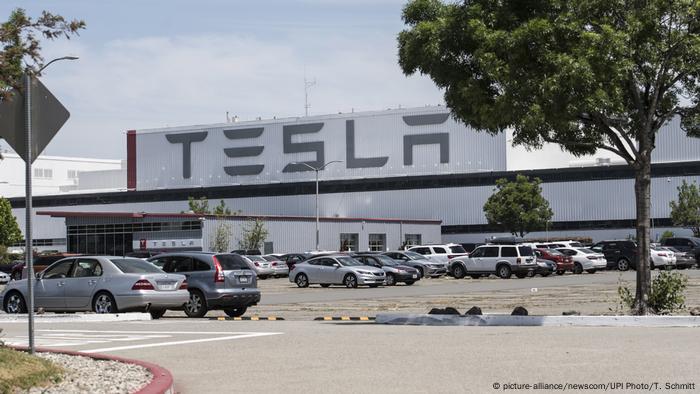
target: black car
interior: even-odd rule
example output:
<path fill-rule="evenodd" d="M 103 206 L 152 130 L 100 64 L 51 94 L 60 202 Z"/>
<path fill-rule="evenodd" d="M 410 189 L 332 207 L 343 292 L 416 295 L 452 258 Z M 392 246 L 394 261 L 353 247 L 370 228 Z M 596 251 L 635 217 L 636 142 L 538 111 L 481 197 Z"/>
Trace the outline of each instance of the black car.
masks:
<path fill-rule="evenodd" d="M 636 242 L 629 240 L 611 240 L 595 243 L 590 249 L 599 253 L 603 253 L 607 261 L 607 269 L 617 269 L 621 271 L 625 271 L 631 268 L 636 269 L 638 261 L 637 252 L 637 246 Z"/>
<path fill-rule="evenodd" d="M 387 256 L 376 253 L 356 253 L 351 255 L 352 257 L 366 265 L 380 268 L 385 271 L 385 284 L 388 286 L 392 286 L 398 283 L 404 283 L 407 285 L 413 285 L 416 281 L 420 280 L 420 272 L 415 268 L 405 265 L 400 264 L 399 262 Z"/>
<path fill-rule="evenodd" d="M 672 247 L 691 256 L 695 258 L 696 262 L 700 262 L 700 238 L 694 237 L 669 237 L 671 238 L 666 238 L 661 241 L 661 245 L 665 247 Z"/>

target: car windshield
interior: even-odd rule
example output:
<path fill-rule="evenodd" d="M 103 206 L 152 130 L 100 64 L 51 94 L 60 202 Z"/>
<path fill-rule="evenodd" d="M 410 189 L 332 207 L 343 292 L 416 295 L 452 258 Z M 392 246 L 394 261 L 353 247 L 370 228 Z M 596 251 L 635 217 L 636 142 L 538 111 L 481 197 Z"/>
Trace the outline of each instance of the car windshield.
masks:
<path fill-rule="evenodd" d="M 579 242 L 570 242 L 570 246 L 573 247 L 577 247 L 582 248 L 585 246 Z"/>
<path fill-rule="evenodd" d="M 257 255 L 247 255 L 246 257 L 252 261 L 259 261 L 266 262 L 267 260 L 261 256 Z"/>
<path fill-rule="evenodd" d="M 280 259 L 274 256 L 263 256 L 263 257 L 265 260 L 270 262 L 277 261 Z"/>
<path fill-rule="evenodd" d="M 372 256 L 378 259 L 381 263 L 382 265 L 387 266 L 395 266 L 399 265 L 399 263 L 387 256 L 381 255 L 375 255 L 377 256 Z"/>
<path fill-rule="evenodd" d="M 412 260 L 423 260 L 427 259 L 426 257 L 420 254 L 413 252 L 407 251 L 403 253 Z"/>
<path fill-rule="evenodd" d="M 242 257 L 236 255 L 228 254 L 222 254 L 215 256 L 224 271 L 237 270 L 249 270 L 250 268 L 243 259 Z"/>
<path fill-rule="evenodd" d="M 679 252 L 679 250 L 673 247 L 665 247 L 665 249 L 673 252 Z"/>
<path fill-rule="evenodd" d="M 149 262 L 143 260 L 130 258 L 126 258 L 122 259 L 112 259 L 110 260 L 118 269 L 124 273 L 165 273 L 161 269 Z"/>
<path fill-rule="evenodd" d="M 359 266 L 363 265 L 362 263 L 350 257 L 339 257 L 335 259 L 342 265 L 345 266 Z"/>
<path fill-rule="evenodd" d="M 585 253 L 594 254 L 599 253 L 597 252 L 587 248 L 579 248 L 578 250 L 581 252 Z"/>
<path fill-rule="evenodd" d="M 452 253 L 467 253 L 465 249 L 460 245 L 455 245 L 457 246 L 449 246 L 450 249 Z"/>

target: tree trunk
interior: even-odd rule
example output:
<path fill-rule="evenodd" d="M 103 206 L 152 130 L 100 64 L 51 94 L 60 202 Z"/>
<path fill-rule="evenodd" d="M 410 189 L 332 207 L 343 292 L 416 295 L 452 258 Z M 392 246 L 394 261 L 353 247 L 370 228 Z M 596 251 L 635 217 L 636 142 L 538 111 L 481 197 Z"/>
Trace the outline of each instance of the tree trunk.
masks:
<path fill-rule="evenodd" d="M 637 284 L 634 309 L 633 312 L 636 315 L 645 315 L 653 311 L 649 306 L 649 299 L 651 287 L 650 268 L 649 262 L 650 258 L 650 206 L 651 178 L 651 161 L 650 157 L 645 157 L 640 160 L 639 167 L 635 169 L 635 190 L 637 221 L 636 225 L 637 245 Z"/>

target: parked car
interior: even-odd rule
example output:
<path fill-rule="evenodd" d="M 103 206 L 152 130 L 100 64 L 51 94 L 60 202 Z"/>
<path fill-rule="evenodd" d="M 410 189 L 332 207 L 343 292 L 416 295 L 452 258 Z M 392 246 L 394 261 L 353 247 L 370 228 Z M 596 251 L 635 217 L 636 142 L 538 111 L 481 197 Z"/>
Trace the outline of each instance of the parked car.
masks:
<path fill-rule="evenodd" d="M 689 255 L 687 252 L 683 252 L 673 247 L 663 247 L 666 249 L 674 253 L 674 255 L 676 258 L 676 269 L 683 269 L 690 268 L 696 265 L 697 261 L 693 255 Z"/>
<path fill-rule="evenodd" d="M 675 268 L 677 259 L 672 251 L 662 247 L 658 246 L 650 246 L 650 269 L 658 268 L 659 269 L 668 269 Z"/>
<path fill-rule="evenodd" d="M 270 262 L 269 262 L 260 255 L 241 255 L 249 266 L 249 268 L 255 272 L 258 278 L 265 279 L 275 274 L 275 271 Z"/>
<path fill-rule="evenodd" d="M 385 285 L 392 286 L 398 283 L 404 283 L 407 285 L 413 285 L 416 281 L 420 280 L 420 274 L 418 270 L 410 266 L 404 265 L 389 257 L 381 254 L 370 254 L 356 253 L 352 257 L 366 265 L 383 269 L 385 273 Z"/>
<path fill-rule="evenodd" d="M 573 259 L 569 256 L 567 256 L 555 249 L 542 248 L 534 249 L 535 254 L 539 259 L 543 259 L 552 261 L 556 263 L 556 267 L 555 272 L 559 275 L 563 275 L 567 271 L 573 271 L 574 266 Z"/>
<path fill-rule="evenodd" d="M 223 310 L 228 316 L 235 317 L 242 316 L 250 306 L 256 305 L 260 300 L 260 292 L 257 286 L 256 274 L 249 267 L 243 256 L 235 254 L 221 254 L 206 252 L 179 252 L 160 255 L 148 260 L 168 273 L 179 273 L 186 276 L 189 286 L 189 299 L 183 308 L 188 317 L 203 317 L 209 310 L 218 309 Z"/>
<path fill-rule="evenodd" d="M 450 270 L 455 278 L 459 279 L 469 275 L 473 278 L 477 278 L 483 275 L 489 275 L 494 274 L 504 279 L 510 278 L 514 274 L 519 278 L 533 275 L 537 267 L 536 258 L 533 249 L 528 246 L 518 245 L 503 245 L 489 244 L 477 248 L 468 256 L 455 258 L 450 261 Z"/>
<path fill-rule="evenodd" d="M 412 246 L 407 249 L 407 251 L 415 252 L 435 261 L 444 263 L 447 269 L 447 264 L 450 259 L 468 255 L 465 249 L 460 244 L 438 244 L 434 245 L 430 244 L 431 245 L 422 245 Z"/>
<path fill-rule="evenodd" d="M 280 256 L 280 259 L 285 262 L 288 268 L 289 272 L 291 272 L 296 264 L 304 261 L 314 256 L 309 253 L 291 253 Z"/>
<path fill-rule="evenodd" d="M 12 261 L 4 264 L 0 264 L 0 272 L 3 272 L 9 275 L 11 275 L 14 267 L 18 264 L 22 264 L 24 260 L 14 260 Z"/>
<path fill-rule="evenodd" d="M 137 250 L 139 251 L 134 251 L 126 253 L 125 252 L 125 257 L 139 258 L 140 259 L 146 260 L 150 258 L 158 255 L 164 253 L 163 251 L 141 250 Z"/>
<path fill-rule="evenodd" d="M 407 251 L 391 251 L 385 252 L 383 254 L 397 261 L 401 264 L 414 268 L 418 270 L 421 278 L 426 277 L 435 278 L 444 275 L 447 271 L 444 263 L 435 262 L 418 253 Z"/>
<path fill-rule="evenodd" d="M 257 249 L 242 249 L 238 250 L 234 250 L 230 252 L 233 254 L 246 255 L 262 255 L 261 251 Z"/>
<path fill-rule="evenodd" d="M 282 255 L 263 255 L 262 257 L 269 262 L 274 272 L 273 275 L 276 277 L 286 277 L 289 273 L 289 269 L 287 265 L 280 257 Z"/>
<path fill-rule="evenodd" d="M 479 246 L 484 245 L 484 243 L 460 243 L 460 245 L 464 248 L 467 253 L 471 253 L 475 248 Z"/>
<path fill-rule="evenodd" d="M 666 238 L 661 241 L 661 246 L 668 247 L 672 247 L 693 257 L 697 261 L 695 262 L 700 262 L 700 238 L 694 237 L 669 237 L 671 238 Z"/>
<path fill-rule="evenodd" d="M 89 256 L 82 256 L 61 259 L 33 278 L 10 282 L 0 296 L 4 310 L 8 313 L 27 313 L 26 294 L 28 280 L 34 280 L 34 306 L 49 311 L 63 312 L 70 311 L 93 311 L 97 313 L 113 313 L 131 311 L 149 311 L 154 318 L 160 318 L 166 309 L 181 308 L 189 299 L 186 279 L 184 275 L 166 273 L 149 263 L 140 259 L 121 257 Z"/>
<path fill-rule="evenodd" d="M 34 272 L 38 273 L 42 271 L 50 265 L 57 261 L 62 259 L 66 257 L 79 256 L 78 254 L 58 253 L 58 254 L 35 256 L 33 259 L 33 264 Z M 27 275 L 24 261 L 20 262 L 20 263 L 13 266 L 11 276 L 12 279 L 17 280 L 24 278 L 26 278 Z"/>
<path fill-rule="evenodd" d="M 593 274 L 600 270 L 605 270 L 607 266 L 607 261 L 602 253 L 598 253 L 590 249 L 584 248 L 559 248 L 557 250 L 566 255 L 571 257 L 574 263 L 573 274 L 580 274 L 584 271 Z"/>
<path fill-rule="evenodd" d="M 9 282 L 10 280 L 10 275 L 4 272 L 0 272 L 0 284 L 5 284 Z"/>
<path fill-rule="evenodd" d="M 533 274 L 535 275 L 539 274 L 543 277 L 547 277 L 556 271 L 556 263 L 550 260 L 540 258 L 536 256 L 536 262 L 537 266 Z"/>
<path fill-rule="evenodd" d="M 334 284 L 342 284 L 349 288 L 355 288 L 361 285 L 367 285 L 370 287 L 377 287 L 385 282 L 385 273 L 383 269 L 364 265 L 359 261 L 347 255 L 342 255 L 339 254 L 315 257 L 303 262 L 296 264 L 294 268 L 290 273 L 289 278 L 290 282 L 296 283 L 298 287 L 302 288 L 307 287 L 312 284 L 319 284 L 323 287 L 328 287 Z"/>
<path fill-rule="evenodd" d="M 611 240 L 607 241 L 602 241 L 595 244 L 589 249 L 595 252 L 603 254 L 608 264 L 608 268 L 616 268 L 621 271 L 625 271 L 631 268 L 636 269 L 638 259 L 636 249 L 637 245 L 634 241 L 626 240 Z"/>

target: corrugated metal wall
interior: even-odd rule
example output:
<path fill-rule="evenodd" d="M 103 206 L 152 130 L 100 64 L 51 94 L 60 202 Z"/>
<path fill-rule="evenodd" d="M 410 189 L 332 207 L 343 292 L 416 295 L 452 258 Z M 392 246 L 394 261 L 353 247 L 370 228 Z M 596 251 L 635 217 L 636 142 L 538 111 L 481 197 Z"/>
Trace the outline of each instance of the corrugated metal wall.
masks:
<path fill-rule="evenodd" d="M 690 161 L 700 160 L 700 138 L 688 137 L 685 131 L 680 128 L 680 118 L 675 118 L 665 127 L 660 130 L 657 136 L 656 147 L 652 154 L 652 158 L 654 162 L 667 162 Z"/>
<path fill-rule="evenodd" d="M 475 131 L 449 117 L 444 123 L 408 126 L 403 116 L 440 114 L 449 115 L 445 107 L 427 107 L 414 109 L 310 117 L 272 121 L 263 121 L 171 128 L 154 131 L 139 131 L 137 135 L 137 190 L 207 186 L 307 181 L 314 179 L 314 171 L 283 173 L 284 166 L 293 162 L 316 160 L 316 153 L 283 153 L 283 126 L 323 123 L 323 127 L 317 132 L 292 136 L 292 143 L 323 141 L 324 161 L 340 160 L 345 162 L 331 165 L 321 172 L 321 177 L 326 180 L 433 174 L 442 174 L 506 170 L 505 134 L 493 136 Z M 404 166 L 404 136 L 420 134 L 432 135 L 436 133 L 449 133 L 449 163 L 441 163 L 438 144 L 413 146 L 413 166 Z M 376 168 L 347 168 L 346 144 L 346 123 L 349 119 L 354 121 L 355 155 L 360 158 L 377 157 L 388 157 L 386 165 Z M 191 143 L 191 178 L 183 179 L 183 143 L 168 143 L 166 135 L 207 131 L 204 141 Z M 224 148 L 264 146 L 259 156 L 230 158 L 224 153 Z M 232 176 L 223 171 L 225 166 L 264 165 L 261 174 Z M 223 130 L 243 130 L 257 127 L 265 129 L 258 138 L 228 139 Z"/>

